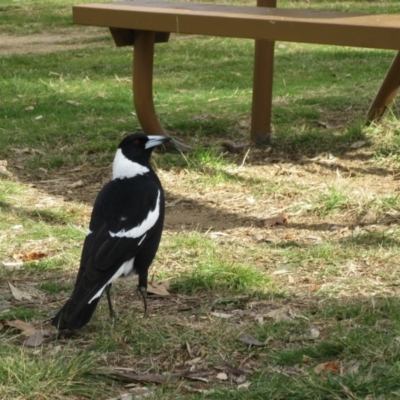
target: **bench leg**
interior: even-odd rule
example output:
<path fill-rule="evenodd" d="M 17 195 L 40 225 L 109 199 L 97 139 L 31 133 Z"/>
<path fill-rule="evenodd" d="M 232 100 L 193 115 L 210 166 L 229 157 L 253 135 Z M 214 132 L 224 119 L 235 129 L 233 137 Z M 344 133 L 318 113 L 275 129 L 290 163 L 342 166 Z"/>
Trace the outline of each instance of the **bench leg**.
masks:
<path fill-rule="evenodd" d="M 153 134 L 166 135 L 165 131 L 161 125 L 156 114 L 153 99 L 153 89 L 152 85 L 153 79 L 153 66 L 154 54 L 155 32 L 147 31 L 136 31 L 134 41 L 133 76 L 133 90 L 134 104 L 138 120 L 144 132 L 148 134 Z"/>
<path fill-rule="evenodd" d="M 272 94 L 273 84 L 274 48 L 275 42 L 264 40 L 255 40 L 254 66 L 253 87 L 251 125 L 251 141 L 258 143 L 268 143 L 270 139 L 271 127 Z M 276 0 L 257 0 L 257 6 L 264 7 L 276 7 Z"/>
<path fill-rule="evenodd" d="M 393 61 L 379 90 L 368 112 L 367 117 L 367 123 L 369 123 L 384 116 L 388 109 L 387 107 L 396 96 L 400 89 L 400 52 L 398 52 Z"/>

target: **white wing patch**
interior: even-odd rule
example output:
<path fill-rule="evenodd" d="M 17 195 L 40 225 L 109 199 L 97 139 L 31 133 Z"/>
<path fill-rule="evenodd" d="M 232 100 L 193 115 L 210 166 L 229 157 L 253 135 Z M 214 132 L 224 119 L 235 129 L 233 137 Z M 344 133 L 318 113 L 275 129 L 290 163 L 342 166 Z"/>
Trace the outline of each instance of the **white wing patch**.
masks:
<path fill-rule="evenodd" d="M 113 164 L 113 179 L 117 179 L 132 178 L 136 176 L 145 174 L 149 172 L 149 168 L 148 168 L 130 160 L 122 153 L 121 149 L 118 149 L 115 156 Z"/>
<path fill-rule="evenodd" d="M 134 258 L 130 260 L 125 262 L 108 281 L 90 300 L 88 303 L 89 304 L 95 299 L 99 297 L 100 297 L 107 285 L 114 282 L 117 279 L 122 276 L 126 276 L 130 274 L 132 270 L 133 266 Z"/>
<path fill-rule="evenodd" d="M 109 230 L 110 237 L 118 237 L 133 238 L 131 239 L 137 238 L 143 235 L 153 227 L 156 223 L 159 217 L 160 211 L 160 201 L 161 193 L 162 192 L 158 191 L 158 196 L 156 206 L 153 210 L 149 212 L 146 218 L 143 222 L 129 230 L 122 229 L 121 231 L 114 233 Z"/>

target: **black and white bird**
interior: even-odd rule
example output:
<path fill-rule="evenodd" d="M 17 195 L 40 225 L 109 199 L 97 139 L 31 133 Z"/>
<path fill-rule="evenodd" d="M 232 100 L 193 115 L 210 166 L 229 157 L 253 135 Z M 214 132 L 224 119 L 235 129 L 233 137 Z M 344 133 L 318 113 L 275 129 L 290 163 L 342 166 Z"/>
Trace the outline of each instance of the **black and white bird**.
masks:
<path fill-rule="evenodd" d="M 52 320 L 52 324 L 61 330 L 66 329 L 74 330 L 82 327 L 89 322 L 103 292 L 106 291 L 111 316 L 114 316 L 110 295 L 111 284 L 118 278 L 135 273 L 139 276 L 138 292 L 144 303 L 145 315 L 147 311 L 146 295 L 148 270 L 156 254 L 160 242 L 164 220 L 165 204 L 163 188 L 156 174 L 150 164 L 150 158 L 153 148 L 171 139 L 165 136 L 154 136 L 139 133 L 126 136 L 119 145 L 113 163 L 113 179 L 104 186 L 95 200 L 88 232 L 84 242 L 77 279 L 71 297 Z"/>

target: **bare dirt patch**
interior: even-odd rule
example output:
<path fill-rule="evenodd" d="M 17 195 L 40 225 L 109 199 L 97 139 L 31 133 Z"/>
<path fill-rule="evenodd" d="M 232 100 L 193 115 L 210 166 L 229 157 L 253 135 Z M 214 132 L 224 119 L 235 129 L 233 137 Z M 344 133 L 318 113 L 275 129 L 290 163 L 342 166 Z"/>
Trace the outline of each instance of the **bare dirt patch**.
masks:
<path fill-rule="evenodd" d="M 33 53 L 40 54 L 66 50 L 78 49 L 86 47 L 89 40 L 100 38 L 108 33 L 104 28 L 80 28 L 76 29 L 69 29 L 65 31 L 53 32 L 46 32 L 38 34 L 32 34 L 28 36 L 0 35 L 0 55 L 24 54 Z M 95 41 L 91 46 L 99 46 Z"/>

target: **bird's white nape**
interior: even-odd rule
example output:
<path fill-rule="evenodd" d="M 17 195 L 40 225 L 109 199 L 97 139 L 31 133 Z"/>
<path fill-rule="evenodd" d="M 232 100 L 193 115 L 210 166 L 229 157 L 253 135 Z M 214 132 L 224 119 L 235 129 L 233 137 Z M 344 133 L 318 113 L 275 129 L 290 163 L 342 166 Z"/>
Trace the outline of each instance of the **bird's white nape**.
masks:
<path fill-rule="evenodd" d="M 113 179 L 117 179 L 132 178 L 136 176 L 145 174 L 149 172 L 149 168 L 146 167 L 130 160 L 124 155 L 121 149 L 118 149 L 115 156 L 113 164 Z"/>
<path fill-rule="evenodd" d="M 121 266 L 116 272 L 107 282 L 89 301 L 88 304 L 89 304 L 95 299 L 101 296 L 106 287 L 107 286 L 112 283 L 117 279 L 122 276 L 126 276 L 130 274 L 133 268 L 134 257 L 132 259 L 127 261 L 121 265 Z"/>

